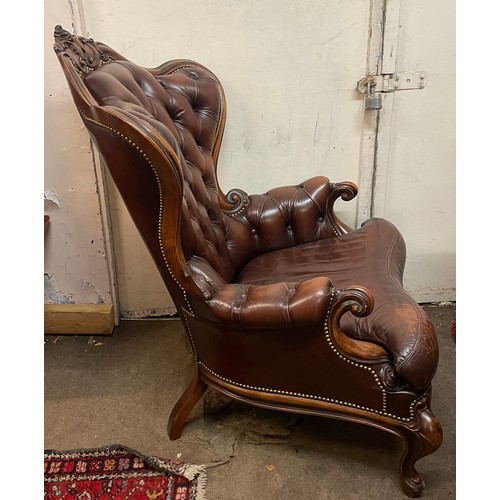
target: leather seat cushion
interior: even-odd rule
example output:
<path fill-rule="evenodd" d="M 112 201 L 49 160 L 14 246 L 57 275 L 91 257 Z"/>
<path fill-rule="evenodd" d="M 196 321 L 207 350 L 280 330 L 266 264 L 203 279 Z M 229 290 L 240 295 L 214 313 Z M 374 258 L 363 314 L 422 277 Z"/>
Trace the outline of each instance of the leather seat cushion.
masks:
<path fill-rule="evenodd" d="M 328 238 L 260 255 L 248 263 L 237 278 L 240 283 L 262 284 L 286 281 L 300 281 L 324 275 L 330 279 L 336 289 L 354 285 L 362 285 L 369 289 L 374 299 L 374 310 L 366 318 L 356 318 L 350 312 L 344 315 L 340 323 L 344 332 L 352 338 L 380 343 L 393 356 L 395 369 L 398 374 L 418 388 L 425 388 L 430 382 L 436 370 L 438 358 L 438 348 L 432 324 L 424 311 L 408 294 L 402 286 L 402 281 L 407 249 L 403 237 L 394 225 L 383 219 L 370 219 L 357 230 L 338 237 Z"/>

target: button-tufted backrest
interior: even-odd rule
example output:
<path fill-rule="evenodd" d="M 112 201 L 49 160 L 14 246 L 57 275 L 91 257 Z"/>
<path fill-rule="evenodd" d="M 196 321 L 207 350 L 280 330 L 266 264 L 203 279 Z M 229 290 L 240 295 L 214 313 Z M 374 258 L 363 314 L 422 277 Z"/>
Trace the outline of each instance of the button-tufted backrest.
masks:
<path fill-rule="evenodd" d="M 186 66 L 171 73 L 154 75 L 149 71 L 129 61 L 114 61 L 99 67 L 85 76 L 85 84 L 99 104 L 116 107 L 146 121 L 170 143 L 176 142 L 182 154 L 178 157 L 184 182 L 183 202 L 181 210 L 181 232 L 182 246 L 187 263 L 194 257 L 206 261 L 226 281 L 233 279 L 237 271 L 235 262 L 230 255 L 226 239 L 227 232 L 226 215 L 222 213 L 219 203 L 218 186 L 213 157 L 223 98 L 220 86 L 211 73 L 200 66 Z"/>

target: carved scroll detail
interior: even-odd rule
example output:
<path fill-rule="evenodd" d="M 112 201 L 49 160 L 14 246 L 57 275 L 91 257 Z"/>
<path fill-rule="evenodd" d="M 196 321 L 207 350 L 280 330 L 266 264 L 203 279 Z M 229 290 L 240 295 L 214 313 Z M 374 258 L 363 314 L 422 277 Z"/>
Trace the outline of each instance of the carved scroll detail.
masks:
<path fill-rule="evenodd" d="M 343 331 L 340 325 L 341 318 L 345 313 L 350 312 L 357 317 L 363 317 L 369 315 L 373 309 L 374 303 L 373 297 L 369 290 L 362 286 L 351 286 L 344 289 L 340 289 L 334 290 L 331 303 L 329 317 L 325 325 L 325 332 L 331 341 L 331 347 L 347 359 L 356 361 L 362 363 L 373 361 L 379 361 L 387 357 L 388 353 L 380 346 L 374 343 L 353 339 L 347 336 Z"/>
<path fill-rule="evenodd" d="M 358 192 L 358 188 L 354 183 L 350 182 L 343 182 L 339 183 L 335 183 L 331 184 L 331 199 L 333 203 L 340 197 L 345 201 L 349 201 L 355 198 Z"/>
<path fill-rule="evenodd" d="M 335 214 L 334 205 L 338 198 L 342 198 L 343 201 L 349 201 L 355 198 L 358 192 L 356 184 L 349 182 L 342 182 L 338 183 L 333 183 L 330 185 L 329 206 L 329 217 L 334 228 L 338 235 L 346 234 L 352 230 L 352 229 L 342 222 L 340 220 Z"/>
<path fill-rule="evenodd" d="M 353 286 L 342 289 L 338 289 L 334 291 L 334 301 L 332 307 L 337 310 L 338 317 L 349 311 L 357 317 L 362 317 L 367 315 L 372 311 L 374 304 L 373 298 L 370 292 L 365 287 L 359 286 Z"/>
<path fill-rule="evenodd" d="M 225 202 L 229 205 L 224 207 L 224 211 L 229 215 L 234 216 L 238 214 L 245 209 L 248 205 L 250 201 L 248 194 L 242 190 L 238 189 L 231 189 L 227 194 L 225 198 Z"/>
<path fill-rule="evenodd" d="M 386 388 L 392 391 L 400 391 L 408 389 L 408 384 L 401 380 L 396 373 L 392 366 L 388 364 L 382 366 L 379 372 L 379 375 L 383 383 Z"/>
<path fill-rule="evenodd" d="M 54 49 L 57 54 L 64 53 L 71 61 L 75 67 L 82 75 L 90 72 L 101 65 L 114 60 L 110 55 L 101 51 L 93 39 L 74 35 L 69 32 L 59 25 L 55 27 L 54 34 L 55 43 L 54 44 Z"/>

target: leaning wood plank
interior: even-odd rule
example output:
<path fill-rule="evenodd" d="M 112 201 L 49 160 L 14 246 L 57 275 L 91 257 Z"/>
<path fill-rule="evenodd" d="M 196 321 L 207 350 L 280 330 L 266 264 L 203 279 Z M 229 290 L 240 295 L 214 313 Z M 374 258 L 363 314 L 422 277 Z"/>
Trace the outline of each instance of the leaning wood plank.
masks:
<path fill-rule="evenodd" d="M 44 304 L 44 334 L 99 334 L 103 335 L 112 333 L 114 325 L 113 308 L 112 304 Z"/>

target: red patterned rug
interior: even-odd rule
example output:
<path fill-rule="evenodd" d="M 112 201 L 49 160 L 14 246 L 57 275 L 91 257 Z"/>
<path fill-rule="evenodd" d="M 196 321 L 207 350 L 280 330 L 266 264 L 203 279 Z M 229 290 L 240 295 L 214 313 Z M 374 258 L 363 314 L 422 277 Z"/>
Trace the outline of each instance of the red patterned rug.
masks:
<path fill-rule="evenodd" d="M 44 454 L 44 499 L 56 500 L 120 500 L 124 499 L 139 500 L 205 500 L 206 473 L 202 467 L 146 455 L 120 445 L 112 445 L 97 449 L 66 451 L 46 450 Z"/>

